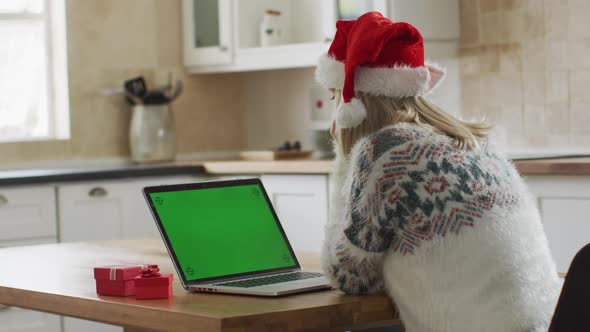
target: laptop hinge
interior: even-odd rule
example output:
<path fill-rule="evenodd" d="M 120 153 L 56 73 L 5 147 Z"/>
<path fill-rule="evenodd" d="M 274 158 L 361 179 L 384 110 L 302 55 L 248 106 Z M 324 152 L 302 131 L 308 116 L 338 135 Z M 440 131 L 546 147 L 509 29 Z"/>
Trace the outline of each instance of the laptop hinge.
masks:
<path fill-rule="evenodd" d="M 291 268 L 293 269 L 288 269 L 281 271 L 277 271 L 261 273 L 258 273 L 254 275 L 242 276 L 223 278 L 219 278 L 202 282 L 191 282 L 187 283 L 187 286 L 201 285 L 212 284 L 216 283 L 232 281 L 237 280 L 251 279 L 261 277 L 272 275 L 288 273 L 301 271 L 301 268 Z"/>

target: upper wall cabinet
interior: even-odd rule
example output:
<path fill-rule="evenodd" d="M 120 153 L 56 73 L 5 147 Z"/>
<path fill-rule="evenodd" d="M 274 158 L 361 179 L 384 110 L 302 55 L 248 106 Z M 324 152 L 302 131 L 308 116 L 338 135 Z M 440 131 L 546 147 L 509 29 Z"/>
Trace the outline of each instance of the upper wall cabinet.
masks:
<path fill-rule="evenodd" d="M 192 73 L 206 73 L 229 72 L 306 67 L 315 66 L 320 55 L 326 52 L 335 32 L 335 22 L 339 19 L 353 19 L 366 12 L 376 10 L 386 14 L 388 10 L 387 0 L 250 0 L 246 1 L 232 0 L 183 0 L 185 64 Z"/>
<path fill-rule="evenodd" d="M 184 59 L 185 65 L 190 67 L 195 66 L 227 65 L 232 63 L 233 57 L 232 28 L 232 12 L 233 1 L 229 0 L 183 0 L 183 7 L 184 37 Z"/>

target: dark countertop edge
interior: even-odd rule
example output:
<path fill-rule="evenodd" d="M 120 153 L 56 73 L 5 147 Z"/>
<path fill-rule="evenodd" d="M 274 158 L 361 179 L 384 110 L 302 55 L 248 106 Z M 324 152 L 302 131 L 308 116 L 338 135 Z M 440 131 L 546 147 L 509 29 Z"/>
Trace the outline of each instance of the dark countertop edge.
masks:
<path fill-rule="evenodd" d="M 208 162 L 191 164 L 130 165 L 113 168 L 79 169 L 37 169 L 15 170 L 0 170 L 0 186 L 15 186 L 45 184 L 123 179 L 149 177 L 164 176 L 222 174 L 239 174 L 232 171 L 210 173 L 207 169 Z M 511 159 L 523 175 L 590 175 L 590 161 L 587 166 L 575 162 L 577 158 L 589 157 L 587 155 L 570 155 L 566 156 L 539 158 L 519 158 Z M 275 174 L 279 173 L 261 170 L 254 172 L 243 172 L 239 173 L 256 174 L 264 173 Z M 330 172 L 321 171 L 316 174 L 329 174 Z M 544 164 L 560 163 L 559 165 L 549 166 Z M 227 161 L 217 161 L 209 163 L 223 163 Z M 284 174 L 291 174 L 294 172 L 287 172 Z M 229 161 L 233 164 L 237 161 Z"/>
<path fill-rule="evenodd" d="M 57 170 L 53 173 L 49 172 L 46 174 L 27 174 L 30 170 L 24 171 L 22 176 L 18 176 L 18 171 L 10 171 L 13 175 L 3 178 L 2 171 L 0 171 L 0 186 L 15 186 L 37 184 L 43 184 L 84 181 L 91 181 L 121 179 L 160 176 L 191 175 L 199 175 L 206 174 L 205 168 L 200 165 L 165 165 L 161 166 L 131 166 L 122 168 L 87 170 Z"/>

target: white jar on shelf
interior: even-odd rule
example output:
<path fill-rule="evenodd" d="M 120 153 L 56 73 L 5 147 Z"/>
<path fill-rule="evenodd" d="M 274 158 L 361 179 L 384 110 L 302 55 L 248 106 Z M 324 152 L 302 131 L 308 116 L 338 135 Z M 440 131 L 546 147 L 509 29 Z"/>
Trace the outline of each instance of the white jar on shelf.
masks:
<path fill-rule="evenodd" d="M 260 35 L 260 46 L 271 46 L 285 44 L 286 42 L 286 33 L 285 29 L 284 18 L 281 12 L 276 10 L 267 10 L 263 16 L 260 26 L 259 37 Z"/>

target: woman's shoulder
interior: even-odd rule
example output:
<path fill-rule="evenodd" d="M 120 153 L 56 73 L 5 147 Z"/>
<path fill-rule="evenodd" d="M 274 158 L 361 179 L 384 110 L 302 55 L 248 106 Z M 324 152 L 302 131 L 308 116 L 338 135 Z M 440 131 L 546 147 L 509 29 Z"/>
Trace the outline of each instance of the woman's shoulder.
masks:
<path fill-rule="evenodd" d="M 387 153 L 398 149 L 402 150 L 407 149 L 407 146 L 410 142 L 412 146 L 429 145 L 441 140 L 434 131 L 422 125 L 405 122 L 385 127 L 360 139 L 353 147 L 351 151 L 351 155 L 353 160 L 357 159 L 361 156 L 373 160 L 377 160 Z"/>
<path fill-rule="evenodd" d="M 405 170 L 428 167 L 452 167 L 456 169 L 467 168 L 487 168 L 501 165 L 500 169 L 511 171 L 513 167 L 509 161 L 496 151 L 494 147 L 486 142 L 482 142 L 479 148 L 473 149 L 459 147 L 454 144 L 453 139 L 426 125 L 411 123 L 399 123 L 384 128 L 365 137 L 358 141 L 351 150 L 351 160 L 357 167 L 368 168 L 379 165 L 386 166 L 398 165 L 397 170 L 401 171 L 402 165 Z"/>

